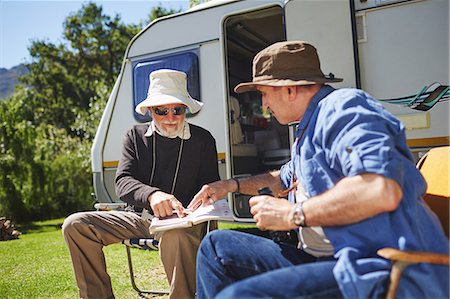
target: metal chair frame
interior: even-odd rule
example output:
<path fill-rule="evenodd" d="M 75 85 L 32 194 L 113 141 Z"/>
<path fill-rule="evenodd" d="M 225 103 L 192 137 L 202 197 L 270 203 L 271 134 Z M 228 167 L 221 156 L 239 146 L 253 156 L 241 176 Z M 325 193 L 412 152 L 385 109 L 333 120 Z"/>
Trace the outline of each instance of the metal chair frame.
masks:
<path fill-rule="evenodd" d="M 134 290 L 140 295 L 144 294 L 161 295 L 165 295 L 169 294 L 169 291 L 161 290 L 144 290 L 138 287 L 136 283 L 135 278 L 131 254 L 130 247 L 146 250 L 152 250 L 156 251 L 159 250 L 159 241 L 152 239 L 141 239 L 137 238 L 135 239 L 131 239 L 122 241 L 122 244 L 125 245 L 127 256 L 129 270 L 131 283 Z M 212 227 L 211 225 L 211 221 L 208 221 L 207 223 L 205 235 L 210 231 Z"/>
<path fill-rule="evenodd" d="M 130 245 L 124 243 L 125 241 L 121 243 L 124 244 L 126 249 L 128 264 L 130 276 L 131 284 L 134 290 L 140 295 L 144 294 L 163 295 L 169 294 L 169 292 L 164 290 L 144 290 L 138 287 L 136 283 L 135 278 L 131 254 L 130 247 L 134 247 L 145 250 L 156 250 L 149 247 L 147 248 Z M 136 242 L 138 243 L 143 240 L 151 240 L 153 244 L 158 241 L 150 239 L 130 239 L 131 243 Z"/>

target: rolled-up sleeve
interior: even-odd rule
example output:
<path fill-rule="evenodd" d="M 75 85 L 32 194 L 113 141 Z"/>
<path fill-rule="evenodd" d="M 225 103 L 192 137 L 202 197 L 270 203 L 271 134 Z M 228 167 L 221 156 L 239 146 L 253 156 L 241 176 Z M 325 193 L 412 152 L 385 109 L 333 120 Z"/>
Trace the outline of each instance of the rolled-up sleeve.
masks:
<path fill-rule="evenodd" d="M 394 180 L 402 185 L 404 174 L 402 159 L 404 159 L 404 149 L 398 148 L 396 139 L 402 139 L 404 127 L 397 119 L 383 109 L 380 110 L 380 104 L 369 98 L 367 94 L 362 92 L 345 100 L 341 106 L 338 102 L 332 104 L 334 109 L 323 109 L 328 112 L 317 120 L 321 125 L 321 130 L 316 139 L 326 148 L 326 157 L 331 168 L 339 169 L 344 176 L 353 176 L 363 173 L 376 173 Z M 345 98 L 348 95 L 344 92 L 341 96 Z"/>

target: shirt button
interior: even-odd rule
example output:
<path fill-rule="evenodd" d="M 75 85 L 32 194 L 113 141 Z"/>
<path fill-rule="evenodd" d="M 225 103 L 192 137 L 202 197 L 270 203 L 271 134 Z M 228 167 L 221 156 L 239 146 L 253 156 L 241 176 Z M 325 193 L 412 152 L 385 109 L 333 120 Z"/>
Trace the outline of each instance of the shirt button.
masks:
<path fill-rule="evenodd" d="M 346 147 L 346 149 L 345 149 L 347 153 L 350 153 L 348 154 L 352 153 L 353 149 L 350 147 Z"/>

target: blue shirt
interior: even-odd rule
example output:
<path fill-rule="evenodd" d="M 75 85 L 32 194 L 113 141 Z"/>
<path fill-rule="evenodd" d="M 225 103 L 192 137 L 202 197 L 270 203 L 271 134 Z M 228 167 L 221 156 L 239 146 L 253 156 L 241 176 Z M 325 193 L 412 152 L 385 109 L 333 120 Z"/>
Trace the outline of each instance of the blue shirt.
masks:
<path fill-rule="evenodd" d="M 448 240 L 443 232 L 437 219 L 428 209 L 420 197 L 426 190 L 426 183 L 415 165 L 407 144 L 403 124 L 392 115 L 378 102 L 365 92 L 357 89 L 342 89 L 336 90 L 329 86 L 323 86 L 310 103 L 297 129 L 297 139 L 292 149 L 292 160 L 281 168 L 281 179 L 286 188 L 290 186 L 292 177 L 299 180 L 311 198 L 332 188 L 341 178 L 366 173 L 379 174 L 396 181 L 402 187 L 403 197 L 399 206 L 394 212 L 380 214 L 355 224 L 331 227 L 323 227 L 325 234 L 334 247 L 338 262 L 333 272 L 341 290 L 347 298 L 367 298 L 383 296 L 381 286 L 388 277 L 390 263 L 376 255 L 376 251 L 384 246 L 409 250 L 428 251 L 449 254 Z M 403 276 L 397 294 L 399 298 L 417 297 L 428 298 L 449 298 L 449 274 L 448 267 L 423 264 L 408 267 Z"/>

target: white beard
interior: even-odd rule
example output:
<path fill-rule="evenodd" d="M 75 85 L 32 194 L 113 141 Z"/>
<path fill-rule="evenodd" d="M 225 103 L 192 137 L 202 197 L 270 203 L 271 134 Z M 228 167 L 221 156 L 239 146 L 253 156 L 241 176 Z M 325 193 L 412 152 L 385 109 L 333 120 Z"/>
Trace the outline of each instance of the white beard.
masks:
<path fill-rule="evenodd" d="M 155 122 L 155 124 L 156 132 L 160 135 L 164 137 L 171 138 L 182 137 L 183 132 L 185 124 L 185 122 L 182 122 L 179 127 L 178 127 L 174 129 L 166 130 L 159 126 L 157 122 Z"/>

